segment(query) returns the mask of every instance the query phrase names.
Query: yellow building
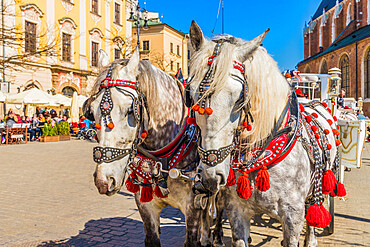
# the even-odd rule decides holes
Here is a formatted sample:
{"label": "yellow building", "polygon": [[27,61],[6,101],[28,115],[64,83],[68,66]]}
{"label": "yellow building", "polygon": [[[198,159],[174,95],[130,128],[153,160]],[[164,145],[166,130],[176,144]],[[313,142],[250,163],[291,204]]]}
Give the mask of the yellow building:
{"label": "yellow building", "polygon": [[[5,22],[6,26],[13,27],[19,43],[13,47],[6,47],[6,57],[14,56],[14,54],[30,54],[35,53],[35,55],[30,55],[20,61],[13,61],[12,68],[6,68],[6,81],[10,82],[10,93],[12,94],[36,87],[44,91],[60,93],[70,96],[75,90],[79,94],[86,95],[94,82],[98,71],[98,49],[103,49],[110,55],[111,59],[124,58],[126,53],[126,41],[131,34],[131,25],[126,24],[127,14],[131,7],[132,2],[128,0],[26,0],[5,0],[6,9],[8,17]],[[44,48],[45,52],[38,52]]]}
{"label": "yellow building", "polygon": [[[164,23],[157,21],[148,21],[149,28],[145,31],[142,27],[140,30],[140,51],[141,59],[150,61],[154,65],[173,76],[177,73],[177,72],[180,67],[185,78],[188,76],[188,65],[189,53],[187,44],[188,42],[188,35],[183,33]],[[132,43],[133,47],[137,47],[137,28],[133,26],[132,35],[133,39]]]}

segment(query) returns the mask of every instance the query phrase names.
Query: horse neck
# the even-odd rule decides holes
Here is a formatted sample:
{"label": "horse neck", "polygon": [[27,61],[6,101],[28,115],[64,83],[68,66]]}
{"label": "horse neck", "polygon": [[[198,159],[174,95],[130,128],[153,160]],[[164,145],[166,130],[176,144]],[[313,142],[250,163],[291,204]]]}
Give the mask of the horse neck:
{"label": "horse neck", "polygon": [[141,86],[143,86],[142,90],[147,99],[147,110],[149,115],[148,130],[149,134],[145,141],[143,146],[149,150],[154,150],[162,148],[171,142],[180,130],[185,118],[185,107],[182,94],[176,81],[162,71],[156,68],[154,72],[155,77],[150,78]]}

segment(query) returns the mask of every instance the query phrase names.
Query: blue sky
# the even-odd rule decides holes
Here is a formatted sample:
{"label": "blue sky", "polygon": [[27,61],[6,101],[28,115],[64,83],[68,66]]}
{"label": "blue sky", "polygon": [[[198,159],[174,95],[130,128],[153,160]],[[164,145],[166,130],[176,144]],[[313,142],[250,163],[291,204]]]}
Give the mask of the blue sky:
{"label": "blue sky", "polygon": [[[276,1],[268,0],[264,1],[252,0],[242,0],[238,1],[224,0],[225,33],[249,40],[257,36],[267,28],[271,29],[264,41],[264,46],[277,62],[281,70],[288,69],[294,69],[297,63],[303,59],[303,29],[305,21],[309,21],[314,14],[319,5],[322,0],[284,0]],[[202,29],[206,36],[211,37],[218,10],[219,0],[209,0],[205,1],[199,0],[173,1],[163,0],[146,0],[146,7],[148,11],[159,12],[163,17],[163,22],[177,29],[187,33],[192,20],[195,20]],[[221,13],[214,34],[221,34]],[[140,0],[140,5],[144,8],[144,1]]]}

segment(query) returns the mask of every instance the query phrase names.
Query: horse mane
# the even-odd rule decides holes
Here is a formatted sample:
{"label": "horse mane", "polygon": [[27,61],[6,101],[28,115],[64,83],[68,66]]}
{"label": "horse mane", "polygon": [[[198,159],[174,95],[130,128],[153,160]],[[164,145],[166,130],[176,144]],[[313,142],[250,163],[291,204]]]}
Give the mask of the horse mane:
{"label": "horse mane", "polygon": [[[248,86],[248,95],[250,98],[251,108],[250,110],[254,119],[253,130],[248,132],[244,131],[242,138],[250,145],[255,145],[259,144],[270,134],[282,112],[287,102],[288,96],[290,92],[290,86],[280,72],[276,62],[272,58],[263,47],[259,47],[247,60],[242,63],[245,65],[245,76]],[[248,42],[242,39],[231,36],[220,35],[214,39],[215,41],[222,39],[226,41],[222,45],[220,53],[214,61],[212,65],[214,72],[213,81],[208,91],[216,94],[224,88],[233,68],[232,60],[237,60],[237,47]],[[207,60],[212,53],[216,43],[206,40],[201,49],[194,53],[191,59],[191,68],[197,68],[190,71],[194,82],[200,83],[208,69]]]}
{"label": "horse mane", "polygon": [[[153,65],[148,60],[140,60],[138,68],[138,72],[136,81],[139,82],[139,90],[146,96],[148,111],[151,115],[151,124],[155,126],[158,125],[160,126],[164,124],[163,121],[166,121],[170,118],[175,118],[176,122],[182,120],[182,114],[177,118],[178,113],[183,111],[183,107],[184,105],[182,96],[176,98],[176,94],[182,94],[178,87],[176,80],[166,73]],[[107,66],[101,69],[101,71],[97,78],[91,91],[91,96],[99,92],[100,84],[101,82],[106,76],[108,70],[113,64],[112,77],[117,79],[119,76],[119,71],[128,64],[129,60],[127,59],[120,59],[114,61]],[[171,111],[171,116],[165,115],[167,113]]]}

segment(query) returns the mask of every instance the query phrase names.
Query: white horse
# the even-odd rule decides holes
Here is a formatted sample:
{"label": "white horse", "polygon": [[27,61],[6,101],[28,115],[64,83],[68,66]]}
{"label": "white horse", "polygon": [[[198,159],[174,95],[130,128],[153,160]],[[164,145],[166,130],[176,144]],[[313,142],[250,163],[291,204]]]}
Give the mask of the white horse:
{"label": "white horse", "polygon": [[[169,147],[170,143],[178,136],[186,122],[187,109],[184,104],[182,86],[174,79],[147,61],[139,61],[139,53],[136,49],[130,60],[116,60],[110,64],[108,56],[104,51],[100,51],[99,66],[101,70],[93,90],[94,95],[90,98],[84,106],[84,115],[91,119],[95,119],[98,128],[97,135],[99,146],[94,149],[94,158],[97,164],[94,176],[96,186],[101,194],[112,195],[119,191],[123,184],[128,165],[132,163],[129,180],[132,189],[136,187],[135,199],[144,224],[145,232],[145,246],[160,246],[160,213],[163,208],[170,205],[180,209],[185,216],[187,233],[185,242],[185,246],[197,246],[199,228],[201,221],[201,210],[194,207],[194,193],[192,193],[192,181],[188,179],[174,179],[168,178],[167,182],[169,193],[167,197],[161,198],[154,196],[152,200],[143,197],[152,195],[153,187],[163,176],[154,177],[162,167],[155,167],[150,161],[142,163],[142,170],[136,169],[139,161],[135,152],[147,152],[150,158],[153,151]],[[188,153],[175,167],[189,175],[194,172],[197,165],[196,158],[197,154],[196,149],[197,145],[192,139],[193,145],[188,149]],[[175,153],[174,160],[180,154]],[[151,181],[149,175],[153,175]],[[151,194],[147,195],[148,189]],[[139,184],[141,188],[139,192]]]}
{"label": "white horse", "polygon": [[[247,246],[250,232],[250,219],[256,214],[264,213],[279,220],[283,226],[283,246],[298,246],[299,238],[305,220],[305,200],[310,198],[320,205],[323,199],[321,191],[321,177],[334,163],[337,151],[336,141],[333,133],[337,134],[335,122],[326,107],[320,103],[299,107],[302,113],[299,113],[290,87],[273,60],[267,53],[265,49],[260,46],[267,32],[248,42],[234,37],[222,36],[212,41],[206,39],[198,25],[193,21],[189,32],[194,53],[190,65],[190,95],[193,100],[197,123],[201,130],[202,141],[199,149],[201,160],[198,170],[203,180],[194,186],[196,190],[213,194],[221,191],[220,208],[224,207],[231,223],[233,246]],[[292,150],[287,150],[288,155],[277,164],[269,166],[264,165],[277,158],[275,154],[282,150],[280,146],[287,147],[284,141],[264,151],[261,147],[268,144],[273,133],[279,133],[278,129],[286,132],[285,137],[293,132],[290,142]],[[224,187],[231,179],[231,160],[235,170],[243,171],[243,176],[237,171],[238,184],[228,187]],[[306,244],[312,246],[318,245],[311,226],[306,236]],[[315,141],[309,142],[318,135],[323,149],[313,149],[309,156],[310,148],[318,145]],[[237,145],[243,146],[245,151],[242,157],[238,157],[238,151],[243,149]],[[260,167],[267,167],[269,179],[263,180],[267,173]],[[246,189],[249,185],[250,179],[251,192]],[[328,216],[325,220],[325,225],[330,221]],[[290,117],[295,111],[296,117]],[[264,160],[263,155],[270,158]],[[306,118],[300,118],[303,113]],[[296,121],[297,116],[302,120]],[[286,102],[290,102],[289,109]],[[287,107],[287,114],[283,114]],[[268,187],[266,181],[271,182]],[[321,205],[320,210],[325,211]],[[259,176],[260,171],[263,176]]]}

